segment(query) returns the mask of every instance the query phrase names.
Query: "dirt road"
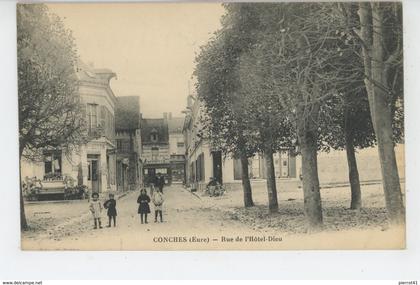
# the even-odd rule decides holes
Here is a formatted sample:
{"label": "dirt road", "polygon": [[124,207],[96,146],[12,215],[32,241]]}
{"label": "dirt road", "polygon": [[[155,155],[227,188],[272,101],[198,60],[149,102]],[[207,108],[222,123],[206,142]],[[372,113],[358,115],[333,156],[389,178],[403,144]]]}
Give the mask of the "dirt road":
{"label": "dirt road", "polygon": [[[147,224],[141,224],[137,209],[137,192],[130,193],[117,201],[117,227],[113,227],[94,230],[92,218],[88,210],[86,201],[73,205],[42,205],[34,206],[40,213],[46,208],[50,211],[59,211],[61,218],[68,212],[68,218],[57,219],[51,226],[48,219],[38,219],[39,224],[43,221],[48,224],[39,225],[42,230],[26,232],[22,234],[22,248],[30,250],[179,250],[208,249],[259,249],[364,248],[400,248],[404,246],[404,236],[401,232],[405,229],[381,229],[380,224],[383,220],[383,207],[376,205],[363,211],[375,211],[379,216],[377,225],[370,228],[358,227],[357,222],[362,221],[365,214],[348,212],[344,206],[340,206],[334,199],[329,202],[328,192],[324,195],[326,207],[324,216],[329,230],[319,233],[305,234],[299,230],[304,227],[305,222],[299,193],[283,194],[280,204],[280,210],[278,214],[268,216],[263,205],[264,195],[256,193],[257,206],[250,209],[240,207],[240,193],[227,193],[225,197],[219,198],[202,197],[194,195],[178,184],[163,189],[165,197],[163,223],[154,223],[153,208]],[[103,212],[103,226],[107,224],[106,212]],[[373,195],[372,202],[379,198]],[[366,216],[371,216],[372,212],[366,212]],[[331,197],[338,196],[332,192]]]}

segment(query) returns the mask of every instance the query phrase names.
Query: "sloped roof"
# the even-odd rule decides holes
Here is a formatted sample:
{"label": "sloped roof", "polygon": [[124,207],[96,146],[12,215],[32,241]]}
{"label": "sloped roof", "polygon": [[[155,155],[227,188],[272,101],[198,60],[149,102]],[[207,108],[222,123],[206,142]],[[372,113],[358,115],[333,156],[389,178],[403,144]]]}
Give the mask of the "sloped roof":
{"label": "sloped roof", "polygon": [[140,129],[140,111],[139,96],[122,96],[117,98],[117,102],[115,108],[115,127],[116,131]]}
{"label": "sloped roof", "polygon": [[109,85],[109,82],[111,78],[116,77],[116,73],[111,70],[106,68],[102,68],[98,69],[88,65],[79,59],[77,62],[76,70],[76,74],[79,80],[83,82],[91,82],[104,85]]}
{"label": "sloped roof", "polygon": [[168,119],[168,125],[169,133],[182,133],[183,126],[184,122],[184,118],[182,117],[172,117],[174,118]]}
{"label": "sloped roof", "polygon": [[[142,119],[141,122],[141,131],[142,143],[145,144],[151,144],[155,143],[162,144],[167,144],[169,141],[168,124],[166,120],[164,119]],[[154,143],[151,139],[151,133],[156,132],[158,136],[158,140]]]}

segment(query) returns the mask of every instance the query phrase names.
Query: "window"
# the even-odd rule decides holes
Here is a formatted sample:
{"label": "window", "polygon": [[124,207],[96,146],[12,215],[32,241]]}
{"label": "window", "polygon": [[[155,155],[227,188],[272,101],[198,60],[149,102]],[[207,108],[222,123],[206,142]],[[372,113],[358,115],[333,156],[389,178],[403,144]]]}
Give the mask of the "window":
{"label": "window", "polygon": [[122,148],[124,151],[129,152],[131,151],[130,142],[129,140],[125,140],[124,142],[123,140]]}
{"label": "window", "polygon": [[242,169],[241,160],[239,159],[234,159],[233,162],[234,178],[234,180],[241,180],[242,178]]}
{"label": "window", "polygon": [[112,139],[115,135],[115,120],[113,115],[110,111],[110,136]]}
{"label": "window", "polygon": [[97,104],[87,104],[87,109],[88,123],[88,127],[89,131],[93,131],[92,130],[97,128],[98,123],[97,112]]}
{"label": "window", "polygon": [[105,106],[100,106],[100,118],[99,125],[105,132],[106,126],[106,114],[107,110],[106,110]]}
{"label": "window", "polygon": [[61,153],[56,152],[52,153],[48,153],[44,155],[44,164],[45,176],[49,177],[49,178],[62,176],[61,175]]}
{"label": "window", "polygon": [[130,140],[122,139],[118,139],[117,142],[117,149],[120,151],[126,152],[130,152],[131,150]]}
{"label": "window", "polygon": [[202,153],[197,157],[196,164],[196,175],[197,181],[204,181],[205,179],[205,169],[204,165],[205,165],[204,157],[204,153]]}
{"label": "window", "polygon": [[177,147],[180,148],[184,147],[184,142],[177,142]]}
{"label": "window", "polygon": [[151,152],[152,150],[152,161],[154,161],[158,160],[159,152],[159,148],[155,147],[152,147]]}
{"label": "window", "polygon": [[153,129],[151,132],[150,138],[152,142],[157,142],[158,140],[158,133],[156,129]]}
{"label": "window", "polygon": [[168,170],[167,172],[167,168],[156,168],[155,173],[158,174],[158,173],[163,174],[167,174]]}

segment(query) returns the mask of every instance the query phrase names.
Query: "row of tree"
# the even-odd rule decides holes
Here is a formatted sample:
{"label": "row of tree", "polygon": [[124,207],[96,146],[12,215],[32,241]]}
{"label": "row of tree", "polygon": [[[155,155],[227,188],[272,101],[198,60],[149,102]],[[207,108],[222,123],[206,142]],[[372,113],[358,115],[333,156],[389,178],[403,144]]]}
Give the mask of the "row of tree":
{"label": "row of tree", "polygon": [[316,229],[322,227],[322,209],[317,164],[317,152],[333,149],[346,149],[351,190],[351,209],[359,209],[362,204],[360,185],[354,149],[369,147],[377,143],[382,172],[386,204],[390,219],[394,223],[404,222],[404,209],[394,149],[395,143],[401,142],[403,135],[402,37],[401,3],[230,3],[224,5],[226,12],[222,19],[222,27],[202,49],[196,60],[197,91],[199,99],[204,102],[206,113],[205,119],[206,133],[211,142],[225,153],[241,159],[245,208],[253,205],[251,186],[248,175],[248,159],[258,152],[265,156],[269,208],[272,213],[278,210],[277,192],[274,173],[273,153],[281,149],[293,149],[300,153],[302,160],[302,177],[304,197],[304,210],[311,228]]}

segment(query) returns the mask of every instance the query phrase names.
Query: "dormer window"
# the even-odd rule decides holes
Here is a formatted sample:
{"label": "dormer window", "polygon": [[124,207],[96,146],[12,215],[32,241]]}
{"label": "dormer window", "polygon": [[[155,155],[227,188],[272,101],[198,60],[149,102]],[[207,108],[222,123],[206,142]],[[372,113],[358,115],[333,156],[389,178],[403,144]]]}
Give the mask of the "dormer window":
{"label": "dormer window", "polygon": [[150,138],[152,142],[157,142],[158,140],[158,133],[156,129],[153,129],[151,132]]}

